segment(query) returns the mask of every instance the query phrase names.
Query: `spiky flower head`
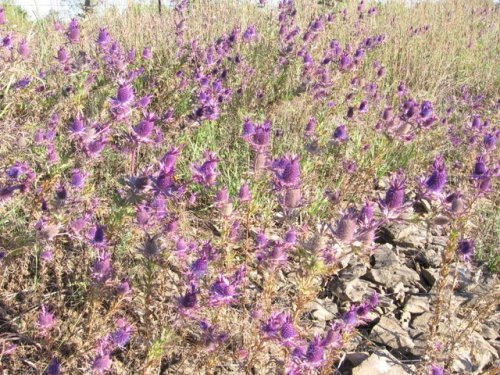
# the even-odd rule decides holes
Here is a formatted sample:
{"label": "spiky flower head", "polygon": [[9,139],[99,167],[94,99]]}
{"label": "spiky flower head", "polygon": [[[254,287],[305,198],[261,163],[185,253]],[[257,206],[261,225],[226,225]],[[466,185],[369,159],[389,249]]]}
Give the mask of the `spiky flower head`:
{"label": "spiky flower head", "polygon": [[466,262],[469,262],[473,256],[475,244],[473,240],[465,240],[465,239],[459,241],[457,249],[457,252],[461,259]]}
{"label": "spiky flower head", "polygon": [[50,330],[55,326],[55,319],[54,314],[48,311],[45,305],[42,305],[38,317],[38,322],[37,326],[38,326],[39,333],[43,336],[47,335]]}
{"label": "spiky flower head", "polygon": [[30,57],[31,52],[28,45],[27,41],[24,39],[22,39],[19,44],[18,47],[17,51],[20,56],[22,59],[26,59]]}
{"label": "spiky flower head", "polygon": [[270,168],[274,171],[275,175],[274,184],[275,182],[275,187],[279,190],[285,188],[292,188],[297,187],[300,183],[300,164],[298,156],[288,155],[273,161]]}
{"label": "spiky flower head", "polygon": [[430,177],[425,181],[425,185],[429,192],[436,194],[440,194],[447,181],[447,176],[444,161],[442,156],[438,155],[434,160],[432,168],[432,173]]}
{"label": "spiky flower head", "polygon": [[0,25],[5,25],[7,22],[5,14],[5,11],[3,7],[0,7]]}
{"label": "spiky flower head", "polygon": [[443,368],[437,365],[433,364],[432,363],[431,368],[429,374],[430,375],[445,375],[445,372]]}
{"label": "spiky flower head", "polygon": [[60,366],[58,362],[56,357],[52,357],[52,358],[44,374],[45,375],[60,375]]}
{"label": "spiky flower head", "polygon": [[91,268],[91,276],[93,280],[99,283],[104,283],[110,279],[112,271],[111,261],[111,257],[109,253],[104,250],[99,250],[97,256]]}
{"label": "spiky flower head", "polygon": [[126,346],[130,339],[133,329],[131,325],[129,325],[125,319],[119,318],[115,323],[117,328],[111,335],[111,339],[114,344],[119,347],[122,348]]}

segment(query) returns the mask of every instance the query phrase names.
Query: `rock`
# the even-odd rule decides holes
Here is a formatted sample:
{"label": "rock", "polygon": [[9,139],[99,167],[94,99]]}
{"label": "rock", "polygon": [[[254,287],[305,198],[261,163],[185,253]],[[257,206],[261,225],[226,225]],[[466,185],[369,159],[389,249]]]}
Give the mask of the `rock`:
{"label": "rock", "polygon": [[393,265],[392,267],[386,268],[373,268],[367,273],[365,277],[369,280],[382,285],[386,287],[393,287],[400,282],[404,285],[412,285],[420,280],[419,274],[415,271],[405,266],[397,265]]}
{"label": "rock", "polygon": [[402,311],[400,319],[401,325],[403,328],[407,329],[411,320],[411,313],[407,311]]}
{"label": "rock", "polygon": [[491,327],[486,324],[482,324],[481,326],[480,333],[486,340],[495,340],[500,336],[499,331]]}
{"label": "rock", "polygon": [[397,307],[394,303],[392,299],[386,296],[382,295],[380,296],[379,297],[379,303],[377,308],[380,308],[384,315],[394,311]]}
{"label": "rock", "polygon": [[317,299],[311,302],[308,306],[314,319],[321,321],[325,321],[332,320],[338,312],[337,305],[330,301]]}
{"label": "rock", "polygon": [[415,317],[412,321],[410,326],[419,332],[426,332],[429,327],[429,321],[432,317],[432,313],[428,312],[426,312],[421,315]]}
{"label": "rock", "polygon": [[346,354],[346,359],[350,362],[355,366],[356,366],[360,365],[363,361],[367,359],[370,355],[368,352],[352,352]]}
{"label": "rock", "polygon": [[396,319],[383,316],[378,323],[372,330],[369,338],[373,341],[383,344],[391,348],[396,349],[407,349],[412,348],[414,344],[407,331],[401,327],[399,323]]}
{"label": "rock", "polygon": [[399,264],[399,260],[397,255],[394,250],[393,246],[389,244],[385,244],[376,250],[373,256],[375,262],[374,267],[378,269],[383,268],[391,267],[397,264]]}
{"label": "rock", "polygon": [[452,362],[451,370],[458,373],[464,373],[481,374],[483,369],[489,364],[498,358],[498,354],[495,348],[490,345],[481,335],[476,332],[472,332],[467,338],[467,340],[462,345],[458,345],[456,353],[456,359]]}
{"label": "rock", "polygon": [[355,302],[362,301],[364,297],[369,295],[374,291],[371,287],[372,284],[365,280],[355,279],[351,281],[344,284],[343,293],[349,300]]}
{"label": "rock", "polygon": [[430,311],[430,302],[429,297],[425,296],[418,296],[412,295],[408,300],[404,308],[404,310],[410,313],[415,314],[419,314]]}
{"label": "rock", "polygon": [[439,277],[439,269],[431,268],[423,268],[421,272],[422,275],[425,281],[432,287],[435,283],[436,281]]}
{"label": "rock", "polygon": [[340,280],[345,281],[350,281],[356,279],[357,279],[365,274],[367,270],[367,266],[363,263],[358,263],[356,264],[350,265],[348,266],[344,269],[339,272],[338,276]]}
{"label": "rock", "polygon": [[388,352],[385,350],[381,350],[374,353],[360,364],[352,370],[352,375],[406,375],[410,374],[401,363]]}

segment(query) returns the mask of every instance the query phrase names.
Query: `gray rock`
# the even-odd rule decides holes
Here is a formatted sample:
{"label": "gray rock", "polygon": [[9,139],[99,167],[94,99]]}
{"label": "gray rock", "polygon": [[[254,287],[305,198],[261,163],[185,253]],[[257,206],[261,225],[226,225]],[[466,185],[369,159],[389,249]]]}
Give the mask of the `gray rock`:
{"label": "gray rock", "polygon": [[314,319],[321,321],[326,321],[331,320],[335,317],[338,312],[337,305],[330,301],[318,299],[314,300],[308,305],[308,309],[311,310],[311,313]]}
{"label": "gray rock", "polygon": [[409,326],[411,319],[411,313],[407,311],[402,311],[400,319],[401,325],[403,328],[407,329]]}
{"label": "gray rock", "polygon": [[373,328],[370,334],[370,338],[371,340],[385,345],[394,349],[405,349],[412,348],[414,344],[409,334],[406,330],[402,328],[400,324],[396,319],[383,316],[380,320],[378,324]]}
{"label": "gray rock", "polygon": [[410,374],[401,363],[385,350],[381,350],[374,353],[360,364],[352,370],[352,375],[406,375]]}
{"label": "gray rock", "polygon": [[425,281],[431,286],[433,286],[438,278],[439,278],[439,269],[431,268],[423,268],[421,272],[422,275]]}
{"label": "gray rock", "polygon": [[372,293],[373,289],[371,288],[372,284],[365,280],[355,279],[351,281],[344,284],[343,293],[349,300],[355,302],[360,301],[366,296]]}
{"label": "gray rock", "polygon": [[419,314],[430,311],[430,301],[429,297],[425,296],[418,296],[412,295],[408,300],[404,308],[404,310],[410,313],[415,314]]}
{"label": "gray rock", "polygon": [[400,282],[404,285],[412,285],[420,280],[419,274],[415,271],[405,266],[397,265],[393,265],[392,267],[384,268],[373,268],[366,274],[366,278],[374,282],[382,285],[386,287],[393,287]]}
{"label": "gray rock", "polygon": [[491,327],[486,324],[482,324],[480,328],[480,332],[484,339],[485,338],[487,340],[495,340],[500,336],[499,331]]}
{"label": "gray rock", "polygon": [[462,373],[481,374],[484,368],[498,358],[498,354],[495,348],[490,345],[481,335],[476,332],[472,332],[467,338],[468,341],[459,346],[456,352],[456,358],[453,362],[451,368],[453,372]]}
{"label": "gray rock", "polygon": [[429,326],[429,321],[432,317],[432,313],[428,312],[427,312],[415,317],[411,323],[411,327],[415,329],[416,331],[421,332],[426,332]]}
{"label": "gray rock", "polygon": [[375,261],[374,268],[378,269],[390,267],[394,266],[399,264],[399,259],[397,255],[394,250],[393,246],[389,244],[385,244],[379,248],[375,251],[373,256]]}
{"label": "gray rock", "polygon": [[346,359],[350,362],[355,366],[356,366],[360,365],[363,361],[367,359],[370,355],[368,352],[352,352],[350,353],[346,353]]}

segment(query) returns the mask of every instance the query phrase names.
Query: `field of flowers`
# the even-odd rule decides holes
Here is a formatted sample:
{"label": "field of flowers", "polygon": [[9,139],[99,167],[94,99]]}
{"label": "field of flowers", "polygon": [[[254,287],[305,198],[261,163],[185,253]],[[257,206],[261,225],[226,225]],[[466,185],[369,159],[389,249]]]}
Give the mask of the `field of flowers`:
{"label": "field of flowers", "polygon": [[[498,180],[500,169],[497,141],[500,104],[499,6],[490,0],[424,1],[410,6],[403,2],[334,2],[305,0],[257,1],[178,1],[158,14],[156,7],[130,5],[121,15],[112,9],[63,22],[53,18],[30,21],[8,3],[0,7],[0,374],[385,374],[367,361],[375,351],[387,348],[395,374],[494,373],[499,347],[495,311],[500,295],[497,272],[500,230]],[[486,361],[460,351],[475,334],[490,355]],[[385,339],[378,328],[391,320],[399,342]],[[457,296],[458,284],[469,286],[477,281],[483,289]]]}

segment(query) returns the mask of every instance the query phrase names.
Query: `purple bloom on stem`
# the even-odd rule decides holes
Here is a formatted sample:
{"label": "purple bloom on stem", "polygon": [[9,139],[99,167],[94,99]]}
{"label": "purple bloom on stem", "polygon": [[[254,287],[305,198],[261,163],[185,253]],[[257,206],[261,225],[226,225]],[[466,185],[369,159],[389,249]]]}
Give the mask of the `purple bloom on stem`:
{"label": "purple bloom on stem", "polygon": [[473,240],[460,240],[458,244],[457,250],[458,254],[463,261],[469,262],[471,259],[474,253],[474,245],[475,245]]}
{"label": "purple bloom on stem", "polygon": [[127,296],[131,293],[131,289],[130,284],[128,278],[123,278],[125,279],[122,279],[116,289],[116,293],[121,296]]}
{"label": "purple bloom on stem", "polygon": [[98,36],[96,43],[101,47],[106,47],[110,41],[109,33],[108,33],[106,28],[100,28]]}
{"label": "purple bloom on stem", "polygon": [[472,177],[478,179],[486,177],[488,174],[488,169],[485,163],[485,155],[481,155],[476,158],[476,161],[473,170]]}
{"label": "purple bloom on stem", "polygon": [[50,362],[44,374],[45,375],[60,375],[60,367],[56,357],[53,357]]}
{"label": "purple bloom on stem", "polygon": [[153,57],[152,50],[147,47],[145,47],[142,52],[142,58],[145,60],[151,60]]}
{"label": "purple bloom on stem", "polygon": [[348,140],[348,136],[347,131],[345,125],[339,125],[335,130],[332,137],[335,142],[343,142]]}
{"label": "purple bloom on stem", "polygon": [[98,353],[94,359],[92,365],[92,372],[96,374],[103,374],[107,372],[111,371],[112,361],[109,353]]}
{"label": "purple bloom on stem", "polygon": [[85,180],[85,173],[84,173],[79,169],[74,169],[71,174],[71,186],[74,188],[79,189],[83,188]]}
{"label": "purple bloom on stem", "polygon": [[204,153],[205,161],[200,165],[195,165],[191,166],[191,170],[193,174],[193,180],[198,183],[205,186],[210,186],[215,185],[216,179],[219,174],[217,171],[218,159],[217,160],[214,153],[207,150]]}
{"label": "purple bloom on stem", "polygon": [[4,9],[3,7],[0,7],[0,25],[5,25],[7,22]]}
{"label": "purple bloom on stem", "polygon": [[114,344],[122,348],[126,346],[126,345],[129,341],[133,330],[131,325],[130,325],[123,319],[118,319],[115,324],[117,326],[117,330],[115,331],[111,334],[111,338]]}
{"label": "purple bloom on stem", "polygon": [[19,42],[18,51],[17,49],[19,56],[20,54],[21,58],[26,59],[29,57],[31,53],[27,42],[25,39],[22,39],[20,43]]}
{"label": "purple bloom on stem", "polygon": [[112,269],[111,265],[110,254],[104,250],[100,250],[91,268],[91,276],[96,282],[100,283],[104,283],[111,277]]}
{"label": "purple bloom on stem", "polygon": [[438,194],[442,191],[447,181],[447,176],[445,167],[444,162],[442,156],[438,155],[435,159],[433,163],[431,176],[425,181],[425,185],[430,192]]}
{"label": "purple bloom on stem", "polygon": [[405,176],[400,172],[392,177],[389,188],[386,193],[384,199],[379,201],[379,205],[383,213],[387,216],[391,218],[397,217],[401,213],[404,208],[405,198]]}
{"label": "purple bloom on stem", "polygon": [[70,21],[70,23],[66,33],[67,37],[70,42],[70,43],[75,44],[79,42],[80,40],[80,33],[78,21],[74,18]]}
{"label": "purple bloom on stem", "polygon": [[239,200],[242,204],[244,202],[249,202],[251,199],[251,195],[250,191],[249,186],[247,183],[245,183],[241,185],[238,196]]}
{"label": "purple bloom on stem", "polygon": [[270,168],[275,172],[275,186],[279,189],[286,188],[290,188],[297,187],[300,182],[300,169],[299,156],[292,156],[283,157],[274,161],[273,162]]}
{"label": "purple bloom on stem", "polygon": [[434,364],[432,364],[431,367],[429,374],[430,375],[444,375],[445,373],[443,368]]}
{"label": "purple bloom on stem", "polygon": [[38,316],[38,329],[40,334],[44,336],[47,335],[50,330],[54,327],[55,323],[55,321],[54,314],[50,312],[47,310],[45,305],[41,305],[41,310]]}
{"label": "purple bloom on stem", "polygon": [[255,27],[252,25],[250,25],[245,31],[242,36],[242,39],[246,42],[250,42],[256,39],[257,35],[257,33]]}
{"label": "purple bloom on stem", "polygon": [[67,52],[64,48],[65,47],[60,47],[57,52],[57,54],[56,58],[60,64],[66,64],[69,59],[69,56]]}

